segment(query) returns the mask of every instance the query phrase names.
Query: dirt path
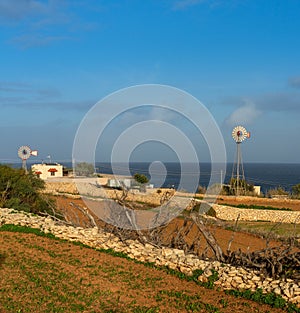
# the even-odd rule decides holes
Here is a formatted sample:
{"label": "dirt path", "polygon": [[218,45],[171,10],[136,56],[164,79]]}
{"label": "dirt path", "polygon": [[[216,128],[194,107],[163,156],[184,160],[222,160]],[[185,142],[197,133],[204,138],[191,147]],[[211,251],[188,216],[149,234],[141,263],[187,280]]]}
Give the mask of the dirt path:
{"label": "dirt path", "polygon": [[128,260],[66,242],[37,236],[32,234],[0,232],[0,313],[21,312],[117,312],[200,312],[247,313],[251,312],[262,313],[272,312],[278,313],[283,311],[242,299],[238,299],[228,295],[221,291],[209,290],[166,273]]}

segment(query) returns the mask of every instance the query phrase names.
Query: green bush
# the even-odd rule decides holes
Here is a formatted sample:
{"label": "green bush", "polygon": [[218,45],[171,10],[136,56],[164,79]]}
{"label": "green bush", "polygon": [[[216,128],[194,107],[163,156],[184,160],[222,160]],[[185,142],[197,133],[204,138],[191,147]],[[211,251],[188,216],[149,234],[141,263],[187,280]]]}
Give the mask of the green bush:
{"label": "green bush", "polygon": [[271,189],[267,191],[267,197],[268,197],[272,198],[270,197],[283,196],[288,196],[289,194],[289,192],[284,189],[285,188],[279,187],[277,188]]}
{"label": "green bush", "polygon": [[199,185],[198,188],[198,193],[203,194],[205,194],[207,190],[205,186],[203,186]]}
{"label": "green bush", "polygon": [[232,204],[224,203],[221,205],[227,206],[239,208],[246,209],[263,210],[288,211],[292,211],[292,209],[283,207],[283,208],[274,207],[270,206],[266,206],[250,204],[251,205],[243,204]]}
{"label": "green bush", "polygon": [[135,181],[141,184],[145,184],[148,183],[149,179],[147,178],[148,177],[142,174],[137,173],[133,175],[135,176],[134,177]]}
{"label": "green bush", "polygon": [[45,185],[44,181],[39,178],[31,172],[27,173],[22,169],[17,169],[4,165],[0,165],[0,207],[6,207],[33,213],[46,212],[52,213],[51,207],[53,203],[43,195],[39,192],[44,189]]}
{"label": "green bush", "polygon": [[253,184],[248,183],[247,181],[242,179],[238,180],[235,178],[231,178],[230,181],[230,186],[228,191],[228,195],[237,195],[237,192],[239,192],[239,195],[254,195],[254,188]]}
{"label": "green bush", "polygon": [[206,213],[206,215],[213,217],[217,217],[216,212],[211,206],[210,208]]}
{"label": "green bush", "polygon": [[292,196],[295,198],[300,198],[300,184],[296,184],[298,185],[294,185],[292,188]]}
{"label": "green bush", "polygon": [[[216,211],[209,205],[211,204],[205,203],[198,203],[192,208],[191,213],[207,213],[205,214],[212,217],[216,217]],[[201,208],[201,212],[200,210]]]}
{"label": "green bush", "polygon": [[296,305],[288,302],[280,296],[275,294],[276,293],[263,293],[262,289],[258,288],[255,292],[253,292],[249,290],[239,291],[241,290],[226,290],[225,293],[228,294],[232,295],[236,297],[240,297],[251,300],[255,301],[255,302],[267,304],[275,308],[279,308],[284,309],[288,312],[292,312],[299,313],[300,309],[296,307]]}

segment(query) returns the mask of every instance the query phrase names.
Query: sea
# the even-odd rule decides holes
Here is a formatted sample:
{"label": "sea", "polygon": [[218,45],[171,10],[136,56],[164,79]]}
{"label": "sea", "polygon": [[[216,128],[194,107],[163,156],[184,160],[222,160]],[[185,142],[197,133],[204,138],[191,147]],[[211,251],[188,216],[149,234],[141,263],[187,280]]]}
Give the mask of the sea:
{"label": "sea", "polygon": [[[212,168],[210,163],[191,164],[187,163],[183,164],[170,162],[142,162],[120,163],[96,162],[95,169],[97,173],[132,176],[136,173],[144,174],[150,179],[150,183],[157,187],[174,188],[177,190],[185,190],[189,192],[195,192],[195,185],[196,189],[200,185],[206,187],[215,183],[221,183],[222,180],[225,184],[229,183],[232,174],[233,164],[229,163],[224,167],[217,164]],[[293,186],[300,183],[300,164],[277,163],[244,163],[243,166],[246,181],[254,185],[261,186],[261,191],[265,194],[268,190],[280,187],[290,192]],[[72,167],[71,162],[61,162],[57,162],[67,167]],[[18,163],[12,165],[16,167],[22,166]]]}
{"label": "sea", "polygon": [[[220,165],[215,165],[213,171],[210,163],[199,163],[199,172],[195,170],[196,166],[193,164],[187,164],[183,165],[179,163],[170,163],[166,162],[162,163],[133,162],[128,165],[120,163],[112,165],[109,163],[96,162],[96,166],[97,172],[107,174],[126,175],[133,175],[136,173],[144,174],[149,178],[154,187],[162,187],[179,189],[183,189],[190,192],[194,192],[195,180],[198,185],[207,187],[209,184],[220,183],[222,180],[226,185],[230,181],[234,165],[230,162],[224,168]],[[261,191],[265,194],[268,190],[280,187],[290,192],[293,186],[300,183],[300,164],[294,164],[248,163],[244,163],[243,168],[246,181],[251,184],[261,186]]]}

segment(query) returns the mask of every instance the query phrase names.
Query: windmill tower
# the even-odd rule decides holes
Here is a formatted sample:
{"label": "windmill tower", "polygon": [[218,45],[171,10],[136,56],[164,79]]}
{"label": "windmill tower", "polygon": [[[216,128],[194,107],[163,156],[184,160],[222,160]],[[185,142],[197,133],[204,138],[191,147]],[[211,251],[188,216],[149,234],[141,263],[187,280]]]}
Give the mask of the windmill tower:
{"label": "windmill tower", "polygon": [[26,146],[21,146],[18,150],[18,155],[22,160],[22,167],[25,171],[27,174],[27,165],[26,163],[29,158],[31,155],[36,156],[38,155],[38,151],[36,150],[31,150],[30,147]]}
{"label": "windmill tower", "polygon": [[233,139],[236,143],[236,152],[235,161],[233,165],[232,172],[231,180],[231,184],[235,194],[237,196],[244,192],[245,192],[245,179],[243,163],[242,159],[241,144],[246,138],[250,138],[250,132],[246,132],[248,131],[242,126],[237,126],[233,129],[232,134]]}

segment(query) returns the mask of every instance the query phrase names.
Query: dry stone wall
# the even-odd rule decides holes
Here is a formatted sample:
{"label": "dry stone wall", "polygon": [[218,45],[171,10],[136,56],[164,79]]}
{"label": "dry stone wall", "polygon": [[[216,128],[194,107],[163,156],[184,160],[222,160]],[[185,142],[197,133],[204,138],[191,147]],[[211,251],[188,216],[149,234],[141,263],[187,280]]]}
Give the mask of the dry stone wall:
{"label": "dry stone wall", "polygon": [[41,217],[15,211],[11,209],[0,209],[0,225],[5,224],[11,224],[20,225],[37,228],[46,233],[51,233],[59,238],[71,241],[79,241],[82,243],[94,248],[113,249],[114,251],[126,253],[130,257],[142,262],[152,262],[158,266],[167,266],[172,269],[180,271],[191,276],[194,270],[203,270],[203,274],[198,277],[198,281],[206,282],[214,269],[219,273],[219,278],[214,284],[223,289],[239,289],[244,290],[249,289],[254,291],[258,288],[262,288],[263,292],[273,292],[287,300],[300,306],[300,283],[290,279],[274,280],[259,274],[259,272],[240,267],[234,267],[228,264],[222,264],[216,261],[202,260],[195,255],[191,254],[185,254],[184,250],[165,248],[160,249],[150,244],[142,244],[138,241],[130,240],[126,242],[121,242],[117,237],[98,228],[85,228],[61,225],[49,217]]}
{"label": "dry stone wall", "polygon": [[[61,194],[73,195],[73,197],[79,197],[79,194],[92,197],[105,198],[114,199],[122,196],[122,191],[118,190],[109,189],[100,187],[100,185],[96,185],[96,181],[93,181],[93,183],[82,182],[78,180],[76,184],[73,182],[46,181],[46,188],[44,192],[55,195],[63,195]],[[168,189],[163,189],[162,193],[159,193],[158,194],[156,189],[149,189],[146,193],[142,193],[138,191],[130,191],[127,196],[126,200],[147,203],[152,205],[159,206],[161,197],[163,193],[169,192],[174,192],[174,190]]]}
{"label": "dry stone wall", "polygon": [[45,193],[56,194],[65,194],[63,193],[74,195],[79,195],[78,191],[75,184],[72,182],[49,182],[47,181],[45,185]]}
{"label": "dry stone wall", "polygon": [[[216,212],[216,217],[223,220],[229,220],[234,221],[239,217],[240,220],[251,221],[268,221],[278,223],[278,222],[287,223],[295,223],[300,224],[300,211],[269,210],[245,209],[221,205],[213,204],[213,207]],[[78,181],[77,185],[73,182],[64,182],[55,181],[46,183],[46,193],[56,194],[64,194],[71,195],[76,198],[81,198],[78,192],[78,188],[82,195],[101,198],[116,198],[116,196],[121,197],[122,192],[118,190],[113,190],[100,188],[95,184],[82,182]],[[157,190],[148,190],[147,193],[132,192],[128,193],[127,200],[132,201],[147,203],[152,205],[159,206],[162,193],[173,192],[171,189],[161,189],[161,193],[157,193]],[[185,198],[189,196],[192,200],[191,194],[177,193],[175,194],[180,195]],[[244,197],[244,201],[247,201],[247,197]],[[202,202],[200,199],[198,202]]]}
{"label": "dry stone wall", "polygon": [[212,206],[216,212],[217,218],[224,220],[228,220],[235,221],[239,216],[239,220],[250,221],[267,221],[277,223],[293,223],[300,224],[300,211],[294,211],[272,210],[245,209],[242,209],[233,207],[218,205],[216,204]]}

